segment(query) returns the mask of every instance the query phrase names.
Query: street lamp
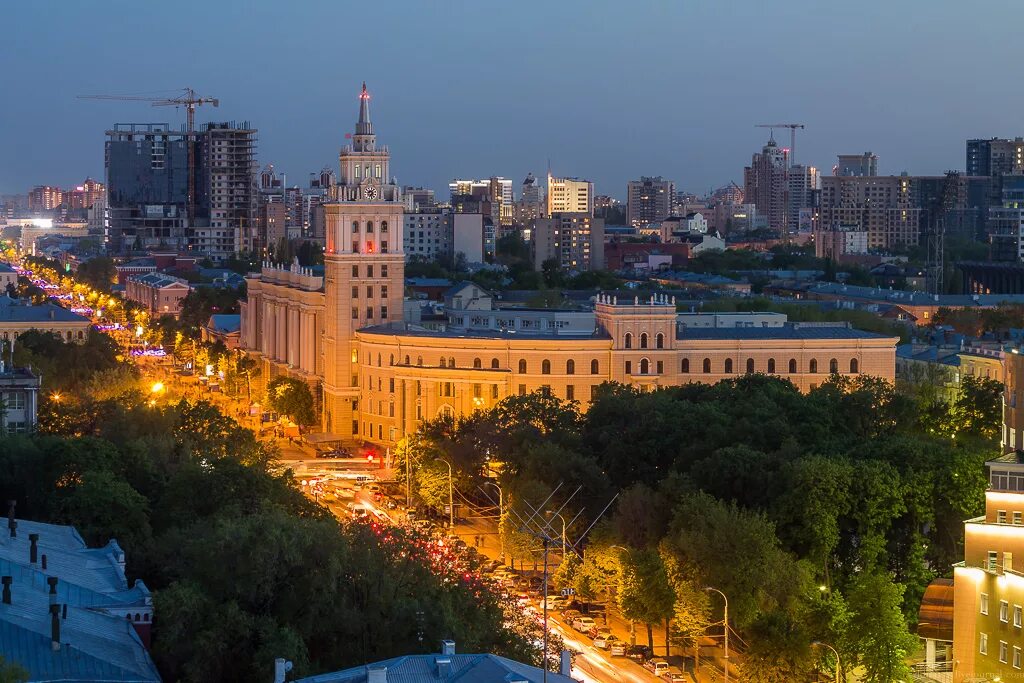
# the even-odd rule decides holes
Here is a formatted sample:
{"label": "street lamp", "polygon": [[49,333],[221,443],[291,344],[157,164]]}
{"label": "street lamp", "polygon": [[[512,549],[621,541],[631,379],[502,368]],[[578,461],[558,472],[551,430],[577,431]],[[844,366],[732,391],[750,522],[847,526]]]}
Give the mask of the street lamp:
{"label": "street lamp", "polygon": [[164,388],[164,383],[157,381],[152,384],[151,388],[151,392],[155,394],[162,392]]}
{"label": "street lamp", "polygon": [[492,479],[488,479],[483,483],[493,485],[497,490],[499,495],[498,508],[498,533],[500,548],[500,559],[504,565],[505,559],[505,553],[504,536],[502,532],[501,526],[503,518],[503,511],[504,507],[503,500],[503,491],[496,481]]}
{"label": "street lamp", "polygon": [[705,587],[704,592],[715,592],[722,596],[724,603],[723,623],[724,627],[724,682],[728,683],[729,677],[729,635],[728,612],[728,600],[726,595],[721,590],[711,587]]}
{"label": "street lamp", "polygon": [[[630,646],[636,646],[636,629],[635,620],[630,619]],[[608,549],[619,549],[623,551],[632,563],[632,555],[629,549],[620,545],[611,545]],[[621,570],[621,559],[620,561],[620,572]]]}
{"label": "street lamp", "polygon": [[454,534],[454,512],[453,489],[453,471],[452,466],[448,461],[443,458],[438,458],[447,465],[449,472],[449,524]]}
{"label": "street lamp", "polygon": [[55,403],[59,403],[62,397],[60,393],[56,391],[51,394],[52,399]]}
{"label": "street lamp", "polygon": [[563,559],[566,552],[567,545],[566,540],[566,522],[564,516],[560,513],[552,511],[547,511],[547,515],[556,516],[561,520],[562,528],[561,537],[562,551]]}
{"label": "street lamp", "polygon": [[814,645],[824,647],[832,651],[836,658],[835,681],[839,683],[840,679],[841,662],[839,653],[834,647],[826,643],[819,641],[815,641],[811,644]]}

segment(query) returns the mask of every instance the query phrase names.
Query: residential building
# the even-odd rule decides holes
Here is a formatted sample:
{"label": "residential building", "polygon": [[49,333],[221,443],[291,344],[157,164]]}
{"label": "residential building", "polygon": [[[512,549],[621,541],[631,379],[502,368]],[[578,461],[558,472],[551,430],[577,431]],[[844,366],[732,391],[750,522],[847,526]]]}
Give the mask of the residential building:
{"label": "residential building", "polygon": [[[803,392],[819,385],[832,373],[863,374],[893,380],[896,339],[842,327],[797,325],[775,328],[694,329],[678,326],[675,301],[666,296],[649,298],[598,294],[586,312],[593,318],[582,324],[578,312],[505,311],[482,292],[450,292],[452,317],[465,308],[463,330],[442,330],[438,321],[416,318],[413,307],[406,313],[404,267],[405,231],[391,231],[403,221],[405,206],[397,187],[388,183],[388,148],[377,146],[369,116],[369,95],[363,88],[353,144],[339,154],[341,172],[331,202],[324,204],[327,227],[324,275],[294,264],[287,268],[265,262],[260,273],[247,276],[247,298],[241,305],[240,347],[260,363],[259,384],[283,374],[308,382],[316,399],[322,428],[332,439],[392,446],[427,420],[441,415],[456,416],[491,407],[507,396],[542,390],[587,406],[598,385],[611,380],[651,389],[693,382],[714,383],[747,372],[762,372],[788,378]],[[585,270],[603,263],[603,225],[585,212],[557,214],[543,228],[552,239],[541,247],[567,267]]]}
{"label": "residential building", "polygon": [[129,584],[125,571],[126,554],[113,538],[103,547],[88,547],[76,528],[15,518],[13,502],[9,510],[5,533],[0,534],[0,563],[3,594],[0,609],[0,658],[27,671],[29,682],[66,682],[121,681],[135,683],[160,683],[160,676],[148,652],[154,609],[150,591],[140,579]]}
{"label": "residential building", "polygon": [[447,217],[451,225],[450,231],[451,237],[451,256],[463,254],[467,263],[483,263],[487,257],[494,256],[496,243],[495,239],[494,224],[490,217],[479,213],[451,213]]}
{"label": "residential building", "polygon": [[434,190],[420,187],[413,187],[407,186],[402,189],[402,194],[406,202],[406,211],[413,212],[424,209],[430,209],[436,207],[436,202]]}
{"label": "residential building", "polygon": [[454,256],[453,237],[453,215],[450,211],[437,207],[426,207],[416,204],[419,208],[413,212],[405,213],[403,219],[403,235],[407,258],[420,258],[428,260],[450,259]]}
{"label": "residential building", "polygon": [[870,152],[866,152],[859,155],[848,155],[842,154],[838,155],[838,162],[833,168],[833,175],[838,176],[857,176],[861,177],[878,175],[877,170],[878,156]]}
{"label": "residential building", "polygon": [[604,219],[594,218],[588,213],[557,213],[550,217],[535,220],[531,227],[531,238],[535,269],[541,270],[544,262],[553,259],[558,262],[558,267],[572,271],[582,271],[599,270],[604,268]]}
{"label": "residential building", "polygon": [[287,223],[287,210],[281,196],[270,195],[261,193],[256,216],[259,248],[264,250],[269,249],[276,249],[280,240],[288,236]]}
{"label": "residential building", "polygon": [[0,398],[3,402],[3,409],[0,413],[0,436],[22,433],[33,432],[37,424],[38,402],[38,394],[41,387],[42,376],[27,368],[15,368],[0,360]]}
{"label": "residential building", "polygon": [[863,255],[868,253],[868,231],[859,229],[859,226],[844,226],[840,225],[830,229],[824,229],[819,226],[814,232],[815,255],[819,258],[827,258],[838,259],[846,255]]}
{"label": "residential building", "polygon": [[44,185],[34,187],[28,194],[28,208],[30,213],[37,214],[52,211],[60,207],[63,201],[63,192],[59,187]]}
{"label": "residential building", "polygon": [[787,172],[789,163],[788,150],[779,147],[772,136],[760,153],[753,154],[751,164],[744,169],[744,196],[746,202],[754,204],[760,214],[766,216],[768,228],[782,233],[787,228]]}
{"label": "residential building", "polygon": [[63,307],[50,303],[34,305],[27,300],[13,299],[5,294],[0,296],[0,339],[5,341],[15,339],[22,334],[32,330],[52,333],[68,342],[81,343],[87,338],[92,323],[89,318]]}
{"label": "residential building", "polygon": [[260,246],[256,223],[257,192],[256,181],[257,162],[255,156],[257,131],[246,122],[231,123],[208,123],[200,128],[199,145],[200,166],[204,172],[199,179],[198,192],[204,207],[208,206],[209,228],[226,236],[200,252],[217,260],[239,252],[257,250]]}
{"label": "residential building", "polygon": [[672,203],[675,196],[675,184],[671,181],[664,179],[660,176],[654,177],[644,177],[639,180],[628,181],[627,190],[627,223],[635,227],[639,227],[662,222],[672,214]]}
{"label": "residential building", "polygon": [[[487,654],[456,654],[454,641],[442,641],[441,654],[407,655],[344,670],[297,679],[296,683],[520,683],[574,683],[575,679],[570,676],[570,659],[567,652],[563,653],[561,672],[546,672],[539,668],[495,655]],[[274,683],[284,683],[284,670]],[[283,660],[278,660],[282,669],[286,668]]]}
{"label": "residential building", "polygon": [[152,315],[156,317],[167,315],[178,317],[181,312],[182,302],[191,289],[187,280],[162,273],[154,272],[127,278],[125,286],[125,298],[141,305]]}
{"label": "residential building", "polygon": [[820,183],[818,169],[812,166],[797,165],[790,166],[787,179],[788,187],[788,230],[791,235],[800,232],[810,232],[816,223],[818,215],[820,199]]}
{"label": "residential building", "polygon": [[652,271],[664,268],[684,268],[692,254],[692,245],[685,243],[672,243],[630,242],[612,241],[604,244],[605,268],[611,271],[629,270]]}
{"label": "residential building", "polygon": [[1018,137],[1012,140],[996,138],[986,139],[971,139],[966,141],[966,175],[973,176],[1024,175],[1024,138]]}
{"label": "residential building", "polygon": [[84,211],[89,209],[99,202],[105,201],[105,187],[102,183],[88,177],[80,184],[68,190],[63,193],[63,206],[70,211]]}
{"label": "residential building", "polygon": [[575,178],[557,178],[548,173],[545,216],[550,217],[557,213],[575,213],[592,215],[594,208],[594,190],[592,182]]}

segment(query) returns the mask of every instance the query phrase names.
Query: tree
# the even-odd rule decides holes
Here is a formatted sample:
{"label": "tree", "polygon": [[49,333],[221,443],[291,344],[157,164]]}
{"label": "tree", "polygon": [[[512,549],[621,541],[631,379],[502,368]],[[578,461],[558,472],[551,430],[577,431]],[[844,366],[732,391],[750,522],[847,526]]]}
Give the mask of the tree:
{"label": "tree", "polygon": [[[644,623],[647,627],[648,643],[653,649],[653,624],[665,622],[671,618],[675,605],[675,595],[664,565],[658,552],[654,550],[638,550],[630,553],[629,559],[620,575],[619,602],[623,614],[626,618]],[[666,641],[666,654],[668,645]]]}
{"label": "tree", "polygon": [[853,582],[849,595],[849,604],[851,613],[848,635],[852,648],[858,653],[860,662],[865,670],[864,680],[870,683],[889,683],[907,680],[911,674],[905,659],[916,645],[916,638],[909,632],[901,610],[904,588],[890,577],[878,572],[864,572]]}
{"label": "tree", "polygon": [[117,271],[113,260],[105,256],[96,256],[80,264],[76,272],[76,277],[78,281],[85,284],[94,289],[104,293],[109,293],[113,284],[117,281]]}
{"label": "tree", "polygon": [[22,667],[15,663],[9,663],[0,655],[0,683],[26,683],[30,678],[30,674]]}
{"label": "tree", "polygon": [[274,411],[286,416],[299,425],[313,425],[316,421],[316,417],[312,395],[307,384],[295,378],[280,376],[271,380],[267,388],[267,396],[269,405]]}

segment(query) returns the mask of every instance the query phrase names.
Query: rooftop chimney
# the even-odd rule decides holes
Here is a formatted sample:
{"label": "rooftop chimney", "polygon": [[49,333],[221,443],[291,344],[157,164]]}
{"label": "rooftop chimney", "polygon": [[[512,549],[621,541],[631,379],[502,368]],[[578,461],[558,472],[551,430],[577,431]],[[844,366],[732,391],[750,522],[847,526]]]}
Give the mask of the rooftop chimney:
{"label": "rooftop chimney", "polygon": [[375,665],[368,667],[366,682],[369,683],[387,683],[387,666]]}
{"label": "rooftop chimney", "polygon": [[35,564],[38,559],[38,547],[39,533],[30,533],[28,537],[30,542],[30,563]]}
{"label": "rooftop chimney", "polygon": [[42,553],[41,558],[41,567],[42,571],[47,569],[47,555]]}
{"label": "rooftop chimney", "polygon": [[51,646],[53,651],[55,652],[59,651],[61,646],[60,635],[60,622],[59,615],[60,609],[57,604],[51,604],[49,609],[51,616]]}
{"label": "rooftop chimney", "polygon": [[11,538],[16,538],[16,525],[15,516],[16,500],[10,499],[12,500],[8,500],[8,526]]}
{"label": "rooftop chimney", "polygon": [[2,604],[12,604],[11,585],[14,577],[8,575],[0,577],[0,583],[2,583]]}
{"label": "rooftop chimney", "polygon": [[443,640],[441,643],[441,654],[444,655],[450,656],[455,654],[455,641],[451,640]]}
{"label": "rooftop chimney", "polygon": [[47,582],[50,588],[49,593],[49,601],[51,606],[55,605],[57,600],[57,590],[58,578],[53,576],[47,577]]}

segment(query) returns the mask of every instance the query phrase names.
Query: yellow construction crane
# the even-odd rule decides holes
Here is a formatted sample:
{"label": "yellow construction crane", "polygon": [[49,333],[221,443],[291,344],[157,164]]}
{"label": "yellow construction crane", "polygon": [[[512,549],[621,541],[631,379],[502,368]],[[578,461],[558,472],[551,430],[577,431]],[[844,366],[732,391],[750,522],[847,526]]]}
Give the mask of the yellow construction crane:
{"label": "yellow construction crane", "polygon": [[149,102],[154,106],[180,106],[185,108],[187,119],[188,194],[187,201],[188,218],[190,227],[194,220],[195,196],[195,155],[194,120],[196,107],[206,104],[211,104],[215,107],[219,107],[219,98],[199,97],[192,88],[183,88],[181,96],[168,98],[122,95],[81,95],[79,99],[130,101],[142,101]]}

